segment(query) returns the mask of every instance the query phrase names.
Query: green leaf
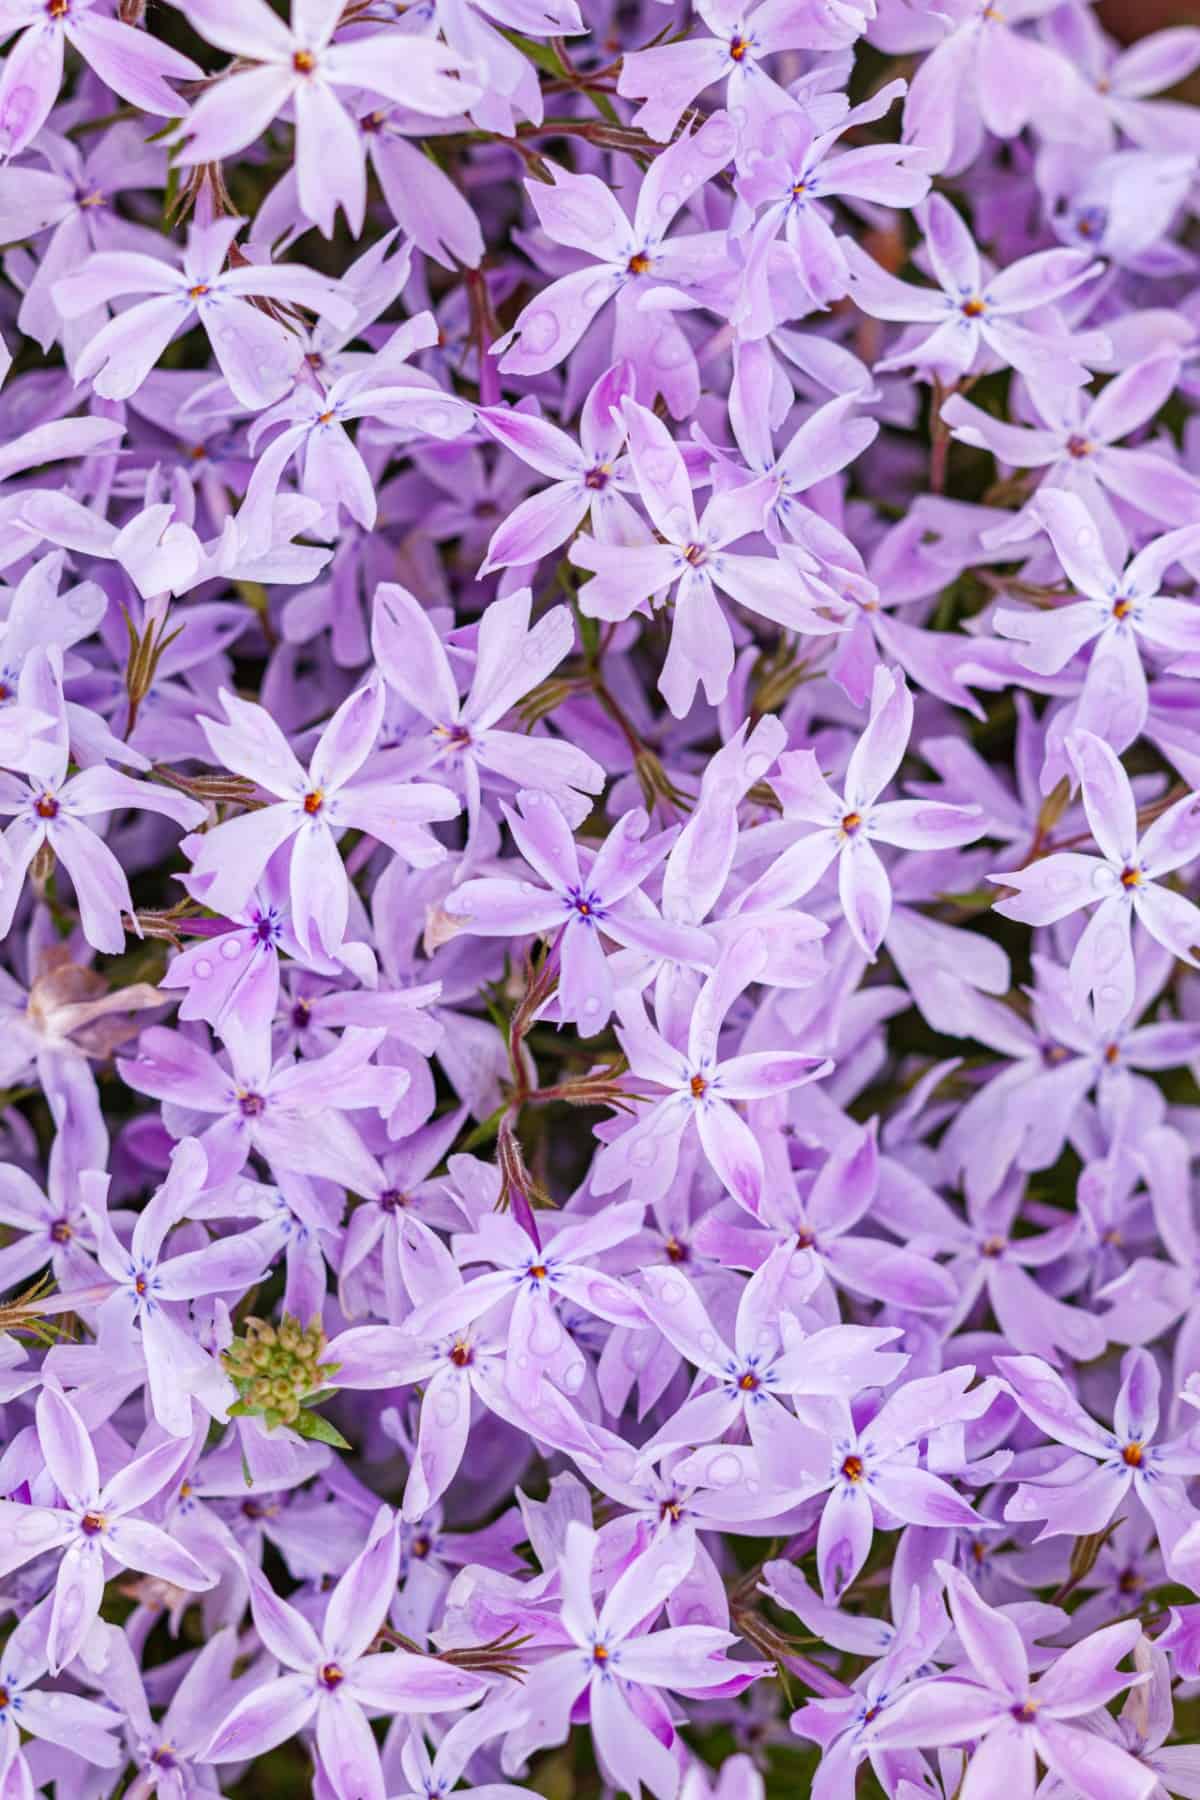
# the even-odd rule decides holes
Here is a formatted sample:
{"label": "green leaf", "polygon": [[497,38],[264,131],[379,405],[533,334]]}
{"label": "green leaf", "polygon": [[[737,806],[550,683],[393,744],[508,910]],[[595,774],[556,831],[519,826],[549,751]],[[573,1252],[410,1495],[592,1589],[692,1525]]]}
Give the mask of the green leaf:
{"label": "green leaf", "polygon": [[317,1414],[301,1411],[292,1427],[302,1438],[326,1444],[338,1449],[351,1450],[352,1446],[327,1419]]}

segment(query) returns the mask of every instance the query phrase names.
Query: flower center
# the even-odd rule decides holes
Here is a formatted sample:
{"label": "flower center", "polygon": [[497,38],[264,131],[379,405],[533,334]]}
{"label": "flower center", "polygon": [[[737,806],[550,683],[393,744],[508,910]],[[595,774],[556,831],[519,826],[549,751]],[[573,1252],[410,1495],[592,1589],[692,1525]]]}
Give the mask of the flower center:
{"label": "flower center", "polygon": [[699,567],[704,563],[706,556],[705,547],[693,543],[686,546],[683,551],[683,558],[694,567]]}
{"label": "flower center", "polygon": [[696,1074],[691,1077],[689,1085],[691,1094],[694,1099],[700,1099],[706,1091],[708,1083],[702,1075]]}
{"label": "flower center", "polygon": [[632,275],[639,276],[647,274],[652,266],[652,259],[643,251],[639,251],[630,257],[627,264],[627,272]]}
{"label": "flower center", "polygon": [[1114,1065],[1119,1061],[1120,1055],[1120,1046],[1115,1042],[1111,1042],[1105,1047],[1104,1054],[1104,1060],[1109,1066]]}
{"label": "flower center", "polygon": [[852,836],[858,831],[862,823],[861,815],[856,811],[850,811],[842,817],[840,829],[847,836]]}
{"label": "flower center", "polygon": [[981,1252],[984,1257],[994,1259],[1002,1255],[1006,1247],[1006,1240],[995,1235],[985,1240],[981,1247]]}
{"label": "flower center", "polygon": [[607,485],[611,471],[611,464],[599,464],[588,471],[584,478],[584,486],[589,489],[598,491],[604,489]]}
{"label": "flower center", "polygon": [[752,1371],[747,1370],[739,1379],[737,1385],[742,1392],[753,1392],[757,1390],[760,1384],[759,1377]]}
{"label": "flower center", "polygon": [[672,1236],[665,1241],[664,1248],[668,1260],[674,1264],[687,1262],[689,1255],[688,1247],[677,1238]]}
{"label": "flower center", "polygon": [[462,1340],[458,1340],[452,1346],[449,1352],[449,1359],[454,1366],[461,1368],[470,1365],[472,1358],[472,1352],[469,1344]]}
{"label": "flower center", "polygon": [[980,297],[973,297],[963,302],[960,310],[965,317],[972,319],[982,316],[986,310],[985,302]]}
{"label": "flower center", "polygon": [[299,50],[294,53],[292,60],[292,65],[295,72],[306,76],[312,74],[316,68],[316,58],[311,51]]}
{"label": "flower center", "polygon": [[744,60],[751,46],[749,40],[739,34],[734,36],[730,41],[729,52],[731,59],[738,63]]}
{"label": "flower center", "polygon": [[383,1191],[379,1196],[378,1204],[385,1212],[392,1213],[406,1205],[408,1198],[407,1194],[400,1189],[390,1188]]}
{"label": "flower center", "polygon": [[49,820],[58,816],[59,810],[59,803],[51,793],[43,793],[36,801],[34,810],[38,817]]}
{"label": "flower center", "polygon": [[1121,1454],[1123,1462],[1131,1468],[1140,1468],[1143,1464],[1143,1446],[1141,1442],[1135,1440],[1126,1444],[1123,1448]]}
{"label": "flower center", "polygon": [[840,1472],[843,1478],[852,1484],[856,1484],[862,1480],[864,1475],[864,1465],[861,1457],[851,1454],[844,1459]]}
{"label": "flower center", "polygon": [[1127,890],[1136,888],[1142,885],[1143,878],[1140,870],[1133,866],[1127,866],[1121,870],[1120,883]]}
{"label": "flower center", "polygon": [[247,1091],[238,1095],[240,1113],[245,1117],[252,1118],[260,1116],[264,1110],[265,1103],[263,1097],[258,1093]]}
{"label": "flower center", "polygon": [[89,1511],[82,1516],[81,1523],[81,1529],[85,1536],[93,1537],[102,1533],[106,1527],[106,1519],[104,1515],[97,1512]]}
{"label": "flower center", "polygon": [[1082,460],[1092,453],[1093,446],[1087,438],[1077,435],[1072,435],[1068,440],[1067,449],[1070,456],[1075,459]]}
{"label": "flower center", "polygon": [[144,1274],[140,1273],[136,1277],[134,1283],[134,1289],[136,1294],[140,1297],[144,1296],[147,1291],[147,1282]]}
{"label": "flower center", "polygon": [[322,789],[316,788],[307,793],[303,800],[303,811],[310,816],[316,816],[322,809],[325,797]]}
{"label": "flower center", "polygon": [[189,288],[188,292],[188,296],[192,301],[205,296],[211,291],[207,283],[199,283]]}
{"label": "flower center", "polygon": [[608,1662],[610,1654],[606,1646],[600,1643],[594,1644],[592,1655],[594,1663],[602,1666]]}
{"label": "flower center", "polygon": [[50,1228],[50,1235],[52,1242],[64,1244],[70,1241],[73,1235],[71,1226],[65,1217],[55,1221]]}
{"label": "flower center", "polygon": [[680,1523],[683,1511],[682,1503],[677,1499],[661,1501],[659,1510],[661,1522]]}
{"label": "flower center", "polygon": [[344,1671],[335,1663],[324,1664],[320,1671],[319,1678],[321,1685],[330,1690],[336,1689],[345,1679]]}
{"label": "flower center", "polygon": [[539,1282],[546,1279],[548,1272],[547,1267],[543,1264],[534,1264],[529,1267],[527,1272],[532,1279]]}
{"label": "flower center", "polygon": [[425,1560],[429,1555],[432,1547],[430,1539],[426,1536],[419,1536],[413,1540],[410,1549],[410,1554],[419,1560]]}
{"label": "flower center", "polygon": [[1037,1703],[1031,1698],[1011,1707],[1011,1716],[1019,1723],[1026,1724],[1034,1721],[1037,1713]]}

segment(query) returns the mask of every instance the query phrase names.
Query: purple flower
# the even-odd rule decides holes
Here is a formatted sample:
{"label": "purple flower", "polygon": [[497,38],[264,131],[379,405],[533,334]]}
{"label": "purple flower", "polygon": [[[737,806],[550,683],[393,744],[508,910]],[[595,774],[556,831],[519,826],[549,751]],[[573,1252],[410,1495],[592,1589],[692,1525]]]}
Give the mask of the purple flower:
{"label": "purple flower", "polygon": [[1053,325],[1016,323],[1024,314],[1037,314],[1099,274],[1101,265],[1089,259],[1087,251],[1051,250],[1024,258],[989,276],[972,237],[952,204],[938,193],[928,200],[925,215],[925,243],[938,288],[918,288],[889,276],[853,239],[843,240],[842,247],[849,265],[852,296],[864,311],[880,319],[914,322],[929,329],[877,364],[879,370],[914,366],[950,383],[974,371],[989,354],[1023,373],[1057,387],[1084,385],[1088,379],[1087,363],[1103,357],[1103,338],[1069,333]]}
{"label": "purple flower", "polygon": [[99,1611],[107,1569],[113,1565],[147,1571],[174,1585],[196,1592],[212,1586],[215,1578],[162,1528],[136,1516],[173,1477],[190,1450],[186,1440],[167,1439],[127,1463],[102,1484],[93,1445],[77,1410],[59,1389],[46,1384],[37,1402],[37,1432],[45,1469],[61,1504],[51,1506],[0,1501],[7,1546],[0,1559],[6,1575],[46,1552],[61,1551],[46,1641],[47,1664],[55,1674],[78,1654]]}
{"label": "purple flower", "polygon": [[557,997],[560,1017],[591,1037],[611,1018],[615,997],[614,979],[600,942],[603,937],[676,963],[704,966],[712,962],[716,946],[704,932],[663,920],[639,891],[666,856],[676,832],[665,832],[643,842],[648,820],[643,811],[627,813],[613,828],[600,853],[582,863],[565,818],[548,795],[536,791],[519,793],[520,813],[501,807],[510,831],[527,865],[549,885],[541,889],[528,881],[499,876],[470,880],[451,892],[444,905],[447,915],[475,934],[513,936],[535,931],[551,941],[559,966]]}
{"label": "purple flower", "polygon": [[1186,962],[1193,962],[1192,946],[1200,943],[1200,909],[1177,892],[1160,884],[1157,879],[1200,855],[1200,805],[1192,794],[1171,805],[1139,838],[1134,796],[1126,774],[1111,747],[1093,733],[1078,730],[1068,741],[1068,749],[1081,787],[1086,814],[1101,857],[1067,851],[1052,853],[1024,869],[988,878],[1015,888],[1014,898],[996,901],[996,911],[1028,923],[1049,925],[1098,900],[1099,905],[1077,943],[1071,960],[1072,998],[1078,1015],[1092,996],[1098,1029],[1110,1031],[1125,1020],[1134,998],[1135,968],[1130,933],[1135,916],[1155,940]]}
{"label": "purple flower", "polygon": [[787,817],[815,827],[782,853],[742,897],[741,906],[782,907],[809,892],[837,858],[839,903],[850,931],[865,955],[873,959],[886,933],[891,911],[891,884],[871,839],[905,848],[930,850],[970,842],[983,832],[980,807],[931,805],[919,800],[880,802],[878,797],[896,773],[912,732],[913,703],[902,675],[878,667],[873,682],[870,718],[849,759],[840,796],[823,777],[812,750],[786,753],[774,782]]}
{"label": "purple flower", "polygon": [[1142,1631],[1137,1620],[1107,1627],[1063,1652],[1047,1670],[1031,1680],[1028,1650],[1016,1623],[982,1601],[961,1572],[939,1563],[964,1664],[949,1675],[914,1684],[867,1732],[867,1742],[879,1750],[975,1742],[962,1792],[966,1800],[981,1800],[998,1781],[1017,1799],[1033,1800],[1036,1757],[1088,1800],[1147,1800],[1157,1779],[1122,1749],[1076,1723],[1139,1678],[1115,1668],[1136,1644]]}
{"label": "purple flower", "polygon": [[9,50],[0,79],[0,146],[6,158],[14,156],[34,139],[47,119],[61,87],[66,43],[70,43],[103,83],[133,105],[153,115],[174,117],[182,110],[179,96],[167,80],[193,80],[203,73],[193,61],[152,36],[102,12],[93,0],[69,0],[69,4],[46,5],[43,0],[12,0],[5,8],[2,26],[5,38],[17,30],[20,35]]}
{"label": "purple flower", "polygon": [[322,1176],[361,1193],[375,1189],[379,1167],[345,1113],[367,1107],[386,1117],[408,1085],[403,1072],[378,1066],[370,1061],[386,1036],[386,1029],[348,1029],[330,1053],[298,1063],[288,1056],[272,1064],[269,1040],[231,1046],[229,1070],[193,1038],[157,1026],[141,1034],[137,1057],[122,1062],[122,1078],[133,1088],[171,1103],[180,1122],[196,1123],[212,1184],[237,1175],[253,1150],[278,1169]]}
{"label": "purple flower", "polygon": [[698,520],[684,458],[664,426],[645,406],[624,402],[630,458],[640,493],[659,540],[620,546],[593,537],[576,538],[569,553],[572,562],[594,573],[580,595],[582,608],[599,619],[626,619],[637,605],[678,584],[670,645],[658,685],[677,718],[687,714],[699,683],[711,704],[724,698],[734,663],[733,633],[716,597],[718,590],[770,621],[807,634],[839,630],[840,605],[834,592],[807,571],[798,556],[781,551],[775,559],[732,553],[726,547],[761,529],[777,488],[769,476],[715,495]]}
{"label": "purple flower", "polygon": [[596,1535],[575,1520],[567,1528],[563,1563],[563,1594],[559,1640],[571,1646],[541,1662],[530,1679],[505,1746],[505,1769],[516,1770],[530,1750],[564,1740],[573,1707],[586,1697],[597,1757],[614,1784],[636,1794],[643,1782],[658,1800],[673,1800],[680,1776],[669,1746],[674,1736],[661,1692],[680,1689],[699,1696],[714,1689],[735,1693],[769,1672],[769,1664],[733,1660],[724,1653],[736,1639],[727,1631],[699,1625],[649,1629],[679,1578],[678,1552],[671,1537],[659,1537],[626,1566],[597,1610],[592,1598],[593,1567],[597,1546]]}
{"label": "purple flower", "polygon": [[592,1186],[595,1193],[607,1194],[628,1182],[635,1197],[646,1202],[662,1196],[673,1182],[686,1135],[694,1125],[705,1158],[729,1192],[751,1211],[758,1211],[764,1170],[760,1148],[735,1103],[783,1093],[827,1074],[831,1065],[818,1055],[786,1051],[755,1052],[721,1058],[719,1036],[726,1015],[747,986],[759,977],[767,958],[767,945],[756,930],[749,928],[731,945],[699,991],[686,1028],[676,1043],[650,1025],[640,998],[630,994],[627,1006],[619,1001],[617,1033],[633,1074],[659,1091],[637,1121],[602,1146],[593,1167]]}
{"label": "purple flower", "polygon": [[330,1593],[320,1634],[303,1614],[276,1595],[258,1571],[249,1571],[251,1607],[256,1628],[265,1647],[289,1671],[243,1697],[219,1726],[204,1756],[211,1762],[237,1762],[262,1754],[313,1722],[325,1777],[338,1800],[383,1800],[385,1790],[378,1751],[369,1727],[367,1714],[426,1714],[461,1710],[482,1697],[488,1685],[479,1676],[409,1651],[373,1652],[370,1648],[386,1618],[399,1558],[397,1522],[389,1508],[380,1507],[365,1546]]}
{"label": "purple flower", "polygon": [[464,796],[472,837],[479,828],[483,787],[497,782],[550,792],[575,826],[582,820],[603,783],[601,767],[584,750],[561,739],[503,728],[500,722],[569,654],[574,635],[568,610],[555,606],[531,626],[532,594],[527,587],[492,602],[479,626],[472,679],[465,699],[446,648],[417,599],[401,586],[381,583],[375,595],[372,644],[386,682],[429,728],[409,735],[389,762],[415,774],[430,769],[443,773]]}
{"label": "purple flower", "polygon": [[[1022,1482],[1006,1508],[1006,1519],[1044,1521],[1041,1538],[1063,1531],[1084,1534],[1107,1526],[1124,1497],[1132,1490],[1154,1522],[1168,1572],[1174,1571],[1177,1543],[1196,1519],[1183,1481],[1200,1470],[1200,1452],[1187,1437],[1158,1443],[1160,1375],[1151,1354],[1142,1348],[1126,1352],[1111,1431],[1098,1426],[1077,1402],[1059,1375],[1035,1357],[998,1357],[996,1365],[1026,1415],[1041,1431],[1076,1454],[1060,1460],[1048,1482]],[[1191,1579],[1192,1564],[1182,1565],[1185,1579]]]}
{"label": "purple flower", "polygon": [[300,942],[320,956],[337,957],[347,931],[350,897],[336,835],[347,828],[368,831],[418,867],[436,860],[445,852],[425,828],[430,822],[454,817],[459,805],[447,789],[433,783],[401,784],[354,779],[377,744],[385,701],[383,684],[374,677],[342,703],[321,734],[305,770],[269,713],[223,690],[220,698],[227,720],[201,719],[205,735],[221,765],[256,782],[277,799],[263,809],[228,821],[186,844],[192,855],[192,876],[208,904],[235,915],[245,908],[272,855],[290,842],[290,895],[292,926]]}
{"label": "purple flower", "polygon": [[361,231],[366,198],[365,156],[361,139],[337,92],[364,88],[432,115],[455,115],[473,95],[460,59],[438,41],[387,30],[332,43],[343,12],[337,0],[297,0],[290,29],[262,0],[250,0],[233,20],[218,0],[184,0],[185,15],[202,36],[240,61],[202,96],[187,117],[177,155],[183,163],[207,163],[231,154],[253,142],[290,101],[295,113],[297,192],[306,217],[330,237],[339,206],[356,236]]}
{"label": "purple flower", "polygon": [[45,845],[63,865],[74,886],[84,936],[96,949],[118,954],[126,945],[123,918],[135,912],[127,878],[115,855],[93,828],[83,822],[129,809],[159,813],[183,827],[192,829],[206,817],[204,806],[169,788],[141,781],[99,765],[69,776],[69,745],[58,652],[31,651],[22,671],[19,689],[21,704],[54,719],[53,752],[38,756],[36,776],[24,782],[6,774],[0,794],[0,810],[12,818],[3,835],[8,855],[0,880],[0,933],[10,928],[31,862]]}

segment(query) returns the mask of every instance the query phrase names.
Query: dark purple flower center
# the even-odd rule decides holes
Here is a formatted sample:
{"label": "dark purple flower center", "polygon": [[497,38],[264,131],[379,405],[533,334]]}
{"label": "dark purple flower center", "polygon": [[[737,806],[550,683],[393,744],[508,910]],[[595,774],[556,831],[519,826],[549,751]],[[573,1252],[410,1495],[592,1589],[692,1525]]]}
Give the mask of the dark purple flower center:
{"label": "dark purple flower center", "polygon": [[260,1116],[264,1110],[265,1104],[264,1097],[255,1092],[245,1092],[239,1095],[239,1110],[244,1117],[251,1118]]}

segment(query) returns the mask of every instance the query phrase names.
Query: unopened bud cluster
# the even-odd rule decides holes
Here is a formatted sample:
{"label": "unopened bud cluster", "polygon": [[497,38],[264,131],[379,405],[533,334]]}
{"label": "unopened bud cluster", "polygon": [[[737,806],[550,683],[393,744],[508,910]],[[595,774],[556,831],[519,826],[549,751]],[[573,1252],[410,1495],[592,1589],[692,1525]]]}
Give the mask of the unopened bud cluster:
{"label": "unopened bud cluster", "polygon": [[318,1319],[304,1329],[296,1318],[285,1315],[277,1326],[254,1317],[247,1319],[244,1337],[235,1338],[223,1354],[224,1365],[240,1394],[240,1411],[265,1414],[268,1424],[296,1424],[304,1403],[328,1384],[333,1365],[320,1365],[327,1339]]}

